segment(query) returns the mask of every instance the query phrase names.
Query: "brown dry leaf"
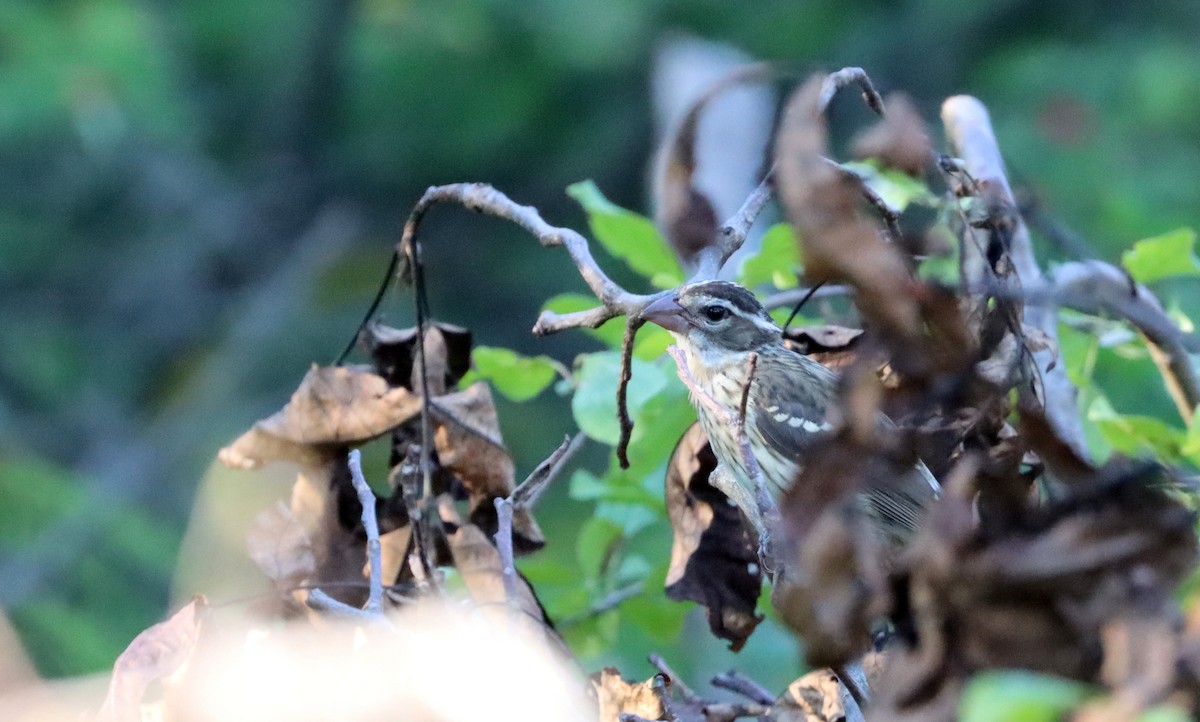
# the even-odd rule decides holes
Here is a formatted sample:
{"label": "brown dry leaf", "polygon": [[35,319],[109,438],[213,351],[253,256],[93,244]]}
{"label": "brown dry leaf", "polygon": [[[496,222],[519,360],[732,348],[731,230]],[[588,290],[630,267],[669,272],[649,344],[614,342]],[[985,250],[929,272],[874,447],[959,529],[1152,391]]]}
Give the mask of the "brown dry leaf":
{"label": "brown dry leaf", "polygon": [[911,98],[905,94],[897,92],[888,95],[884,103],[885,117],[876,124],[856,137],[851,143],[851,153],[858,158],[878,158],[887,166],[900,170],[910,175],[919,175],[932,158],[932,145],[923,120]]}
{"label": "brown dry leaf", "polygon": [[[417,393],[421,392],[419,377],[414,377],[416,353],[417,328],[397,329],[373,321],[363,331],[358,342],[370,353],[375,368],[393,386],[404,387]],[[472,335],[467,329],[440,322],[432,322],[426,326],[426,351],[430,361],[431,398],[455,387],[470,368],[470,353],[472,345]]]}
{"label": "brown dry leaf", "polygon": [[[508,603],[504,586],[502,564],[498,550],[479,528],[468,523],[445,537],[454,563],[472,599],[479,605],[504,605]],[[518,597],[515,601],[517,607],[529,617],[549,627],[549,622],[535,592],[525,579],[518,572],[517,577]]]}
{"label": "brown dry leaf", "polygon": [[712,634],[730,641],[731,650],[738,651],[762,619],[755,610],[762,583],[762,573],[753,536],[738,509],[729,503],[725,495],[709,484],[708,477],[717,463],[699,424],[694,424],[684,434],[671,456],[666,477],[666,504],[674,535],[670,566],[665,581],[667,596],[677,601],[692,600],[704,606]]}
{"label": "brown dry leaf", "polygon": [[107,697],[97,717],[98,722],[140,722],[142,699],[150,683],[169,676],[182,666],[191,654],[197,643],[200,618],[208,604],[203,597],[196,597],[172,617],[141,632],[116,660]]}
{"label": "brown dry leaf", "polygon": [[666,682],[662,676],[658,675],[642,683],[631,683],[623,679],[617,669],[608,666],[591,677],[591,683],[599,704],[599,722],[620,722],[621,714],[633,714],[647,720],[658,720],[667,719],[667,707],[669,703]]}
{"label": "brown dry leaf", "polygon": [[771,719],[775,722],[843,722],[846,718],[846,711],[840,682],[837,676],[829,669],[817,669],[792,682],[771,708]]}
{"label": "brown dry leaf", "polygon": [[253,526],[247,536],[247,550],[250,557],[275,584],[277,589],[291,589],[312,578],[316,570],[316,559],[309,535],[297,520],[289,507],[282,502],[278,502],[257,515]]}
{"label": "brown dry leaf", "polygon": [[825,120],[818,107],[826,77],[818,73],[791,96],[777,137],[776,150],[777,183],[780,200],[801,242],[806,274],[811,282],[844,282],[854,286],[856,305],[872,328],[888,337],[911,340],[919,337],[921,329],[917,298],[921,286],[913,277],[905,260],[895,246],[884,241],[875,225],[859,218],[856,214],[862,195],[858,182],[826,163],[828,136]]}
{"label": "brown dry leaf", "polygon": [[218,458],[230,468],[254,469],[269,461],[282,460],[313,466],[322,464],[348,446],[361,443],[380,436],[420,413],[420,399],[404,388],[390,387],[383,377],[359,367],[321,367],[313,366],[282,410],[258,422],[247,432],[219,452]]}

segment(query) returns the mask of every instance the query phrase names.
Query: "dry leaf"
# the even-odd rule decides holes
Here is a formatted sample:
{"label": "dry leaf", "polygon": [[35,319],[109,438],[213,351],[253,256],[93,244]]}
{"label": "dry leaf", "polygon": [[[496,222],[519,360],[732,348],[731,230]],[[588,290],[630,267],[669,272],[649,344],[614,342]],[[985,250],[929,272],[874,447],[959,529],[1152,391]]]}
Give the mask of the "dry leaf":
{"label": "dry leaf", "polygon": [[256,422],[252,429],[219,452],[218,458],[230,468],[254,469],[269,461],[286,460],[312,466],[320,465],[349,446],[377,438],[420,413],[420,399],[404,388],[390,387],[384,378],[365,369],[350,367],[321,367],[313,366],[283,409],[270,417]]}
{"label": "dry leaf", "polygon": [[141,632],[116,660],[107,697],[97,717],[98,722],[140,722],[142,698],[150,684],[173,674],[181,667],[191,654],[197,642],[200,618],[207,604],[203,597],[197,597],[170,618]]}
{"label": "dry leaf", "polygon": [[253,526],[247,536],[247,550],[251,558],[274,583],[278,589],[291,589],[312,578],[316,570],[316,560],[309,535],[297,520],[289,507],[280,501],[257,515]]}
{"label": "dry leaf", "polygon": [[676,447],[669,462],[666,478],[666,504],[674,535],[670,566],[665,580],[667,596],[677,601],[692,600],[704,606],[712,634],[730,641],[732,651],[740,649],[762,618],[755,610],[762,582],[756,543],[740,512],[724,494],[709,484],[708,479],[717,462],[699,425],[694,423],[685,433]]}
{"label": "dry leaf", "polygon": [[905,93],[891,93],[884,101],[885,117],[872,127],[855,138],[851,145],[853,156],[860,158],[877,158],[889,167],[895,168],[914,176],[919,175],[932,159],[932,145],[923,120],[912,100]]}
{"label": "dry leaf", "polygon": [[658,675],[642,683],[633,683],[625,681],[615,668],[607,667],[591,677],[591,683],[599,704],[599,722],[620,722],[622,714],[632,714],[647,720],[657,720],[666,719],[666,712],[668,704],[666,682],[662,676]]}
{"label": "dry leaf", "polygon": [[846,713],[841,685],[837,676],[828,669],[817,669],[792,682],[771,708],[771,719],[775,722],[844,722]]}

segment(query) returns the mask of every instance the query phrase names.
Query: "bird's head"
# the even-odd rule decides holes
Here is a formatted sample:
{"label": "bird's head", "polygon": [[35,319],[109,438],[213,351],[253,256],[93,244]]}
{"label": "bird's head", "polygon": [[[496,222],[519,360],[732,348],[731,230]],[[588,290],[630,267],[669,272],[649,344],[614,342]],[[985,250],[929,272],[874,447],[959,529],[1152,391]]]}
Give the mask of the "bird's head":
{"label": "bird's head", "polygon": [[644,309],[641,317],[670,331],[681,344],[702,352],[746,353],[781,341],[781,332],[759,301],[745,287],[725,281],[704,281],[683,286],[672,295],[665,296],[653,302]]}

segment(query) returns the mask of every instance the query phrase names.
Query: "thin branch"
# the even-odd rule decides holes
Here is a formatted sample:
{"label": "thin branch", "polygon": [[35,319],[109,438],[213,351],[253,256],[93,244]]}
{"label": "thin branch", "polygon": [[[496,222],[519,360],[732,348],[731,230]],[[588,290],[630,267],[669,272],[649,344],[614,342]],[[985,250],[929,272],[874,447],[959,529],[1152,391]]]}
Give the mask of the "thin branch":
{"label": "thin branch", "polygon": [[656,653],[652,653],[648,655],[648,661],[662,674],[669,679],[671,683],[679,692],[681,696],[685,701],[692,702],[698,701],[700,698],[667,663],[662,656]]}
{"label": "thin branch", "polygon": [[706,722],[730,722],[737,719],[747,717],[768,717],[772,711],[771,705],[739,703],[715,703],[705,705],[702,709]]}
{"label": "thin branch", "polygon": [[502,566],[502,576],[506,599],[510,605],[519,605],[518,595],[519,591],[517,581],[514,557],[512,525],[513,511],[513,505],[509,498],[497,497],[494,502],[498,520],[498,528],[495,538]]}
{"label": "thin branch", "polygon": [[311,589],[306,599],[307,606],[314,610],[331,614],[337,616],[360,621],[369,621],[373,622],[383,618],[380,614],[351,606],[331,597],[318,588]]}
{"label": "thin branch", "polygon": [[637,317],[630,316],[627,321],[621,349],[621,361],[619,379],[617,390],[617,408],[620,433],[616,449],[616,455],[621,469],[629,469],[628,449],[634,425],[628,411],[627,394],[628,387],[632,374],[632,355],[637,332],[645,321]]}
{"label": "thin branch", "polygon": [[880,116],[884,116],[884,106],[883,99],[876,90],[866,72],[861,67],[846,67],[827,76],[821,89],[819,97],[817,112],[823,115],[834,96],[841,90],[856,84],[861,89],[864,100],[870,109]]}
{"label": "thin branch", "polygon": [[853,288],[843,284],[825,284],[817,288],[799,288],[782,291],[771,295],[761,301],[767,310],[793,306],[804,300],[817,300],[849,296],[853,294]]}
{"label": "thin branch", "polygon": [[695,280],[715,278],[732,255],[738,251],[745,242],[751,228],[774,193],[774,169],[772,168],[746,199],[736,213],[722,224],[718,231],[715,245],[701,251],[697,256],[697,270],[694,276]]}
{"label": "thin branch", "polygon": [[754,680],[735,670],[730,670],[715,676],[711,680],[711,684],[715,687],[727,689],[743,696],[759,704],[770,705],[774,703],[775,697],[771,692]]}
{"label": "thin branch", "polygon": [[900,240],[902,235],[899,225],[900,212],[888,205],[884,199],[870,187],[866,177],[861,173],[832,159],[825,158],[827,163],[846,177],[853,179],[858,186],[862,196],[878,213],[882,217],[893,242]]}
{"label": "thin branch", "polygon": [[641,593],[644,588],[644,582],[639,580],[608,594],[585,611],[558,621],[555,626],[560,630],[566,630],[583,622],[599,616],[615,609],[625,601]]}
{"label": "thin branch", "polygon": [[368,613],[379,614],[382,610],[382,596],[383,592],[381,550],[376,511],[376,498],[366,480],[361,467],[361,451],[353,448],[349,453],[348,465],[351,473],[352,482],[362,507],[361,518],[367,537],[367,552],[369,567],[369,596],[365,609]]}
{"label": "thin branch", "polygon": [[1200,338],[1182,331],[1165,312],[1155,296],[1143,286],[1131,283],[1122,270],[1099,261],[1065,263],[1055,270],[1053,286],[1044,286],[1026,291],[1031,296],[1045,295],[1055,303],[1094,315],[1104,311],[1125,319],[1143,335],[1150,347],[1152,357],[1162,373],[1168,390],[1185,422],[1190,423],[1196,407],[1200,402],[1200,380],[1190,354],[1200,352]]}
{"label": "thin branch", "polygon": [[[1000,195],[1014,210],[1015,221],[1007,249],[1017,275],[1022,285],[1038,284],[1043,278],[1035,258],[1028,230],[1018,213],[986,107],[976,98],[964,95],[948,98],[942,105],[942,120],[949,138],[966,171],[975,178],[993,185]],[[1054,351],[1047,349],[1033,354],[1038,369],[1041,373],[1044,406],[1047,418],[1061,437],[1080,455],[1087,459],[1088,451],[1076,398],[1076,390],[1068,378],[1064,364],[1053,364]],[[1025,309],[1026,322],[1040,331],[1057,347],[1057,316],[1052,308]]]}
{"label": "thin branch", "polygon": [[629,293],[609,278],[600,268],[590,252],[587,240],[575,230],[549,225],[535,207],[520,205],[487,183],[460,183],[430,187],[413,208],[405,225],[400,245],[402,257],[408,255],[403,251],[414,243],[418,228],[429,208],[438,203],[457,203],[471,210],[510,221],[535,236],[543,248],[565,247],[582,278],[602,304],[598,309],[567,315],[544,312],[533,329],[535,333],[546,334],[581,326],[594,327],[617,315],[637,316],[644,307],[659,295],[641,295]]}
{"label": "thin branch", "polygon": [[524,481],[513,490],[509,497],[514,507],[521,508],[532,508],[545,490],[558,476],[565,465],[583,445],[587,437],[581,432],[572,437],[564,439],[563,443],[546,459],[537,466]]}

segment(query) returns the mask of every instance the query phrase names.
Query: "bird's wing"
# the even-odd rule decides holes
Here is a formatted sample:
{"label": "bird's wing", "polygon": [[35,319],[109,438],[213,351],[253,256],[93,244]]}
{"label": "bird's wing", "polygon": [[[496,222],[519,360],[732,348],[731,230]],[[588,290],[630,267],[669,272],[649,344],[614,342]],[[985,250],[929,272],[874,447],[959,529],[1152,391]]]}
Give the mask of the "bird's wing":
{"label": "bird's wing", "polygon": [[795,460],[798,454],[831,429],[827,419],[827,409],[836,392],[837,376],[823,365],[790,351],[771,358],[770,363],[759,362],[755,372],[748,412],[753,411],[755,417],[749,425],[757,429],[765,442],[779,455]]}
{"label": "bird's wing", "polygon": [[[832,430],[826,420],[827,411],[836,393],[837,375],[817,362],[789,352],[788,356],[777,359],[775,363],[758,365],[755,375],[753,406],[758,417],[752,425],[758,429],[766,443],[777,453],[794,460],[812,443]],[[908,473],[869,479],[861,495],[866,512],[880,520],[881,526],[901,539],[915,531],[927,508],[939,495],[940,487],[923,463],[919,461]],[[880,413],[880,423],[890,427],[895,424]],[[784,378],[771,378],[770,374],[781,374]]]}

